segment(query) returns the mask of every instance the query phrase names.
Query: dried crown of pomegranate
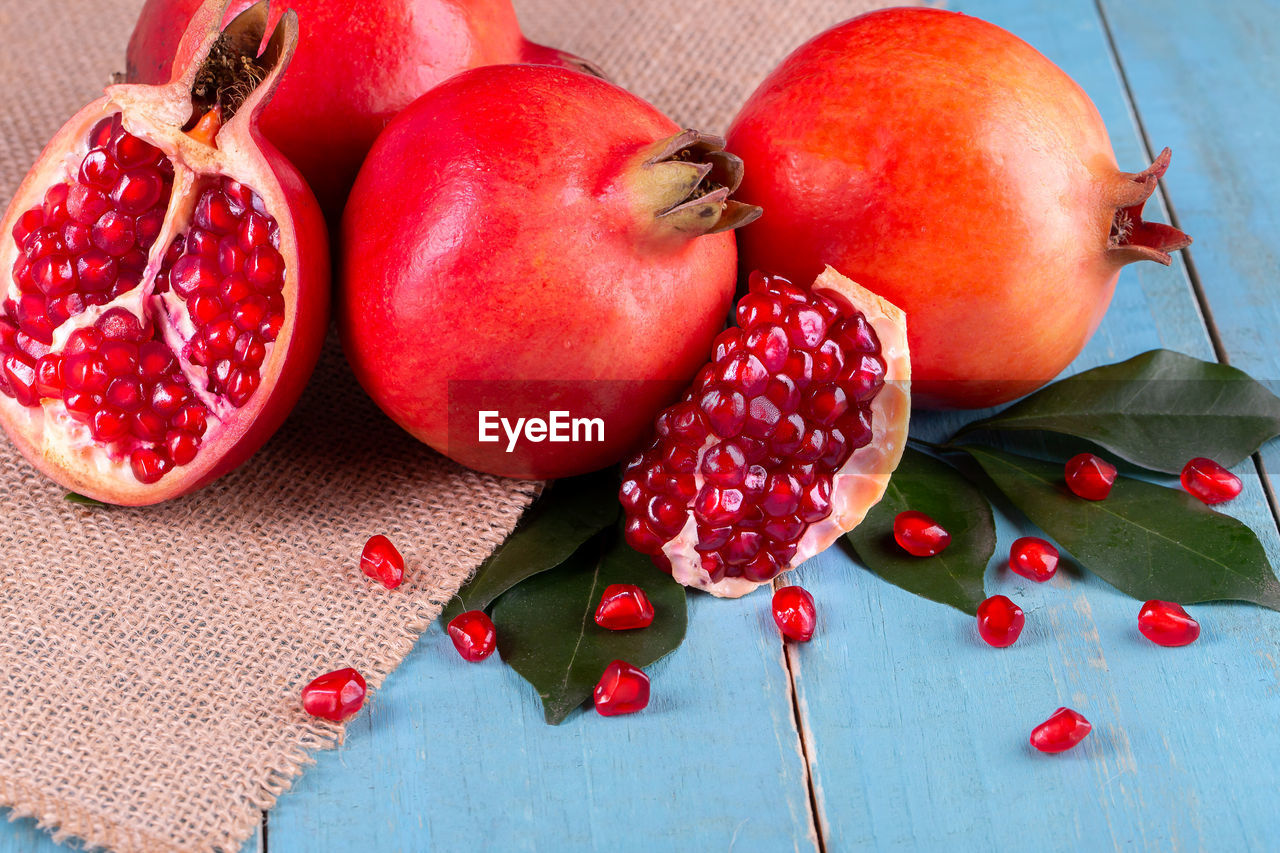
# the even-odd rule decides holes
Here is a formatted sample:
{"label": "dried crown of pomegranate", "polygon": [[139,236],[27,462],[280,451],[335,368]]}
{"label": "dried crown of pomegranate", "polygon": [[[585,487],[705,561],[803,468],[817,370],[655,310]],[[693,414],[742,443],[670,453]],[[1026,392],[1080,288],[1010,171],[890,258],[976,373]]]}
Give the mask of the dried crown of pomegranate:
{"label": "dried crown of pomegranate", "polygon": [[115,504],[149,504],[188,492],[231,470],[261,445],[290,410],[316,361],[327,320],[327,246],[318,208],[297,174],[273,149],[262,147],[255,120],[287,64],[297,40],[297,16],[287,12],[269,33],[266,2],[245,11],[220,32],[221,5],[208,2],[183,37],[201,45],[193,54],[202,57],[164,86],[116,85],[73,117],[51,141],[17,192],[0,227],[0,271],[5,275],[0,320],[0,420],[19,449],[44,473],[74,491]]}
{"label": "dried crown of pomegranate", "polygon": [[737,325],[718,337],[713,355],[683,400],[659,415],[656,438],[626,469],[621,492],[628,542],[681,582],[723,597],[740,597],[821,551],[857,524],[881,497],[905,447],[910,409],[910,369],[905,317],[899,309],[828,267],[809,288],[800,288],[781,278],[752,274],[750,292],[737,303]]}

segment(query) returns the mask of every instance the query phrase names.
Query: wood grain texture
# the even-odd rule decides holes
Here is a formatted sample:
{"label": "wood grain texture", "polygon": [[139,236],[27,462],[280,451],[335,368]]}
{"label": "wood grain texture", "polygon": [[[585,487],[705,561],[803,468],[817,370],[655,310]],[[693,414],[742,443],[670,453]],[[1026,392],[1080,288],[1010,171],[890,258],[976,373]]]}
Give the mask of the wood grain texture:
{"label": "wood grain texture", "polygon": [[[822,623],[813,643],[792,653],[826,848],[1070,850],[1075,849],[1265,849],[1280,828],[1272,792],[1280,778],[1280,740],[1269,734],[1280,722],[1280,621],[1275,614],[1242,604],[1193,607],[1205,628],[1200,642],[1183,650],[1158,649],[1135,630],[1139,604],[1070,564],[1051,582],[1040,586],[1010,574],[1003,565],[1011,541],[1030,531],[1007,513],[998,518],[1001,545],[988,575],[989,592],[1012,596],[1027,612],[1027,628],[1016,646],[997,651],[979,641],[973,621],[886,586],[833,549],[802,568],[801,579],[822,605]],[[1139,169],[1148,161],[1100,17],[1092,2],[961,0],[950,7],[991,20],[1019,34],[1068,71],[1093,96],[1112,134],[1121,168]],[[1119,360],[1158,345],[1209,359],[1213,351],[1183,262],[1168,269],[1150,265],[1126,269],[1103,326],[1071,371]],[[1025,741],[1030,730],[1060,705],[1071,705],[1094,721],[1094,734],[1074,752],[1053,757],[1036,754]],[[1253,465],[1242,464],[1247,492],[1225,508],[1260,532],[1274,563],[1280,541]],[[1168,4],[1148,4],[1145,16],[1123,3],[1127,26],[1167,32]],[[953,415],[924,417],[917,426],[928,434],[944,435],[958,420]],[[1234,184],[1217,192],[1255,194],[1258,186],[1240,174],[1213,177]],[[1175,149],[1172,175],[1188,165],[1185,140],[1154,139]],[[1183,54],[1165,55],[1193,75],[1196,63]],[[1213,127],[1200,126],[1201,145],[1217,145]],[[1198,249],[1215,235],[1203,235],[1184,218]],[[1227,88],[1199,96],[1219,100],[1238,96]],[[1252,293],[1275,292],[1273,282],[1257,280]],[[1142,92],[1137,109],[1143,118],[1148,105]],[[1190,41],[1198,31],[1184,25],[1182,31]],[[1174,87],[1165,97],[1186,98]],[[1167,214],[1156,203],[1153,218]]]}

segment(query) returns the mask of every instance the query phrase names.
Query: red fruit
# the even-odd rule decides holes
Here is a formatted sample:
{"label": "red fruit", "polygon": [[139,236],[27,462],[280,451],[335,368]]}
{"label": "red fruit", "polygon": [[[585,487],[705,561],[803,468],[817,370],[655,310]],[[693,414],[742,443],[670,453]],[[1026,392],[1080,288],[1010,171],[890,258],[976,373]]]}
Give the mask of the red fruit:
{"label": "red fruit", "polygon": [[1142,220],[1143,206],[1170,162],[1166,151],[1145,172],[1120,173],[1101,118],[1085,93],[1060,69],[1014,35],[976,18],[943,10],[914,8],[879,11],[842,23],[797,49],[756,89],[728,132],[728,145],[748,166],[740,198],[763,206],[768,215],[742,233],[743,264],[804,280],[831,264],[901,307],[910,319],[915,401],[921,405],[971,408],[996,405],[1049,382],[1080,352],[1106,311],[1121,266],[1143,258],[1169,264],[1169,253],[1191,243],[1178,229]]}
{"label": "red fruit", "polygon": [[727,598],[743,595],[822,550],[855,526],[879,499],[902,454],[908,423],[910,369],[903,315],[895,308],[829,268],[809,288],[755,272],[737,311],[738,327],[721,334],[712,356],[682,400],[657,417],[656,437],[626,467],[621,491],[628,542],[681,582]]}
{"label": "red fruit", "polygon": [[1065,478],[1068,488],[1079,497],[1095,501],[1103,500],[1109,495],[1116,477],[1117,469],[1105,460],[1091,453],[1081,453],[1067,461],[1065,465]]}
{"label": "red fruit", "polygon": [[[650,105],[605,81],[563,69],[530,65],[484,67],[460,74],[416,101],[387,126],[365,162],[346,208],[340,318],[346,354],[365,389],[395,421],[427,444],[471,468],[513,477],[559,478],[614,464],[642,438],[656,412],[692,377],[724,320],[736,281],[735,227],[759,212],[727,199],[741,178],[737,159],[721,150],[721,140],[679,128]],[[542,422],[511,446],[499,417],[519,436],[518,419]]]}
{"label": "red fruit", "polygon": [[1008,647],[1015,643],[1023,630],[1025,619],[1023,610],[1006,596],[998,595],[987,598],[979,606],[977,612],[977,624],[979,633],[983,640],[992,646],[999,648]]}
{"label": "red fruit", "polygon": [[933,557],[947,548],[951,540],[950,533],[929,516],[922,512],[909,510],[897,514],[894,521],[894,537],[899,546],[912,555],[918,557]]}
{"label": "red fruit", "polygon": [[615,660],[607,666],[593,692],[595,707],[598,713],[604,716],[611,716],[634,713],[643,709],[647,706],[650,696],[650,682],[648,677],[643,671],[622,660]]}
{"label": "red fruit", "polygon": [[[392,0],[354,5],[336,0],[289,0],[271,6],[276,14],[290,7],[301,17],[302,37],[289,74],[262,118],[263,133],[300,169],[335,222],[363,158],[381,129],[416,97],[459,71],[479,65],[530,62],[590,68],[590,64],[562,52],[526,41],[521,33],[510,0]],[[129,82],[159,83],[168,80],[176,50],[180,66],[190,53],[177,45],[186,24],[201,0],[147,0],[130,39],[127,56]],[[230,0],[226,20],[248,8],[253,0]]]}
{"label": "red fruit", "polygon": [[1060,707],[1046,721],[1035,727],[1030,736],[1030,744],[1039,751],[1047,753],[1059,753],[1073,748],[1088,735],[1092,728],[1090,722],[1077,712],[1068,708]]}
{"label": "red fruit", "polygon": [[780,631],[785,638],[799,642],[808,642],[815,632],[817,615],[814,600],[811,594],[800,586],[793,585],[780,588],[774,593],[772,601],[772,612],[774,620]]}
{"label": "red fruit", "polygon": [[1045,582],[1052,578],[1057,571],[1060,555],[1057,549],[1046,540],[1034,537],[1022,537],[1014,542],[1010,551],[1009,567],[1013,572],[1036,582]]}
{"label": "red fruit", "polygon": [[1198,457],[1188,461],[1182,470],[1180,480],[1185,490],[1206,504],[1211,505],[1231,500],[1238,496],[1242,489],[1242,480],[1227,469],[1211,459]]}
{"label": "red fruit", "polygon": [[493,653],[496,647],[496,629],[490,617],[481,610],[471,610],[458,615],[448,623],[447,630],[456,649],[463,658],[470,662],[482,661]]}
{"label": "red fruit", "polygon": [[360,562],[362,573],[380,582],[389,589],[397,588],[401,583],[404,575],[404,559],[387,537],[381,534],[370,537],[363,549]]}
{"label": "red fruit", "polygon": [[[238,54],[236,45],[257,47],[266,29],[264,4],[235,19],[216,43],[217,2],[202,8],[184,39],[186,54],[200,55],[165,86],[117,85],[72,118],[55,136],[21,185],[0,227],[0,274],[7,276],[7,297],[0,309],[0,421],[16,446],[36,467],[68,489],[105,502],[130,505],[150,504],[190,492],[240,465],[276,430],[297,399],[316,362],[327,324],[328,264],[325,229],[314,200],[295,170],[269,146],[261,146],[255,122],[289,60],[297,39],[296,15],[285,15],[274,29],[262,59]],[[283,260],[276,275],[260,287],[281,323],[279,336],[263,342],[264,358],[252,366],[224,347],[223,325],[237,306],[223,303],[214,315],[199,316],[194,302],[219,291],[224,271],[204,265],[194,252],[218,229],[237,229],[254,216],[270,226],[256,240]],[[221,212],[215,223],[199,212],[211,207]]]}
{"label": "red fruit", "polygon": [[351,668],[345,668],[319,676],[303,688],[301,696],[304,710],[311,715],[334,722],[343,722],[356,714],[362,707],[367,694],[366,682],[359,672]]}
{"label": "red fruit", "polygon": [[1171,647],[1185,646],[1195,641],[1200,636],[1200,625],[1177,603],[1158,600],[1151,600],[1144,603],[1139,613],[1138,624],[1140,632],[1152,642],[1162,646]]}
{"label": "red fruit", "polygon": [[611,584],[605,589],[595,615],[596,625],[611,630],[630,630],[648,627],[653,621],[654,617],[653,606],[641,588],[632,584]]}

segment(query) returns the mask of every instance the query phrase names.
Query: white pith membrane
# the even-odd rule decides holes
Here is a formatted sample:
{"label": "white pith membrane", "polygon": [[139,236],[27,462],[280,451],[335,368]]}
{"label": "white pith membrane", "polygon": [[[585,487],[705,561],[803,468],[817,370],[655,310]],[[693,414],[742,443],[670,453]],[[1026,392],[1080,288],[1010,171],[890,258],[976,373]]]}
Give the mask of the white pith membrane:
{"label": "white pith membrane", "polygon": [[[845,303],[863,315],[877,335],[885,367],[884,384],[870,403],[872,439],[865,446],[855,449],[832,476],[830,514],[808,525],[797,544],[794,555],[778,572],[789,570],[829,547],[837,538],[857,526],[881,498],[906,445],[910,412],[910,363],[904,312],[829,267],[813,283],[812,290]],[[670,564],[672,576],[683,585],[699,588],[719,597],[737,598],[769,583],[728,575],[715,582],[703,566],[701,553],[694,548],[699,538],[695,513],[690,509],[686,522],[677,534],[660,549]],[[707,450],[724,439],[712,433],[698,451],[693,483],[700,493],[706,480],[701,467]]]}
{"label": "white pith membrane", "polygon": [[[89,134],[103,119],[119,113],[125,132],[161,150],[173,166],[174,175],[161,231],[147,251],[146,265],[137,285],[101,305],[92,305],[55,327],[51,351],[60,353],[76,330],[92,327],[109,311],[122,308],[139,320],[144,335],[162,341],[177,359],[179,373],[196,399],[205,407],[206,427],[199,437],[200,448],[187,464],[171,464],[158,481],[143,484],[136,475],[129,453],[95,438],[89,425],[74,419],[60,397],[42,396],[38,405],[26,406],[8,394],[0,392],[0,411],[11,438],[44,473],[76,492],[121,503],[151,503],[187,490],[190,484],[214,476],[223,452],[205,452],[211,445],[229,446],[242,436],[265,403],[289,347],[266,341],[256,386],[235,405],[224,392],[209,391],[212,361],[205,367],[191,360],[191,340],[196,329],[186,300],[171,288],[156,294],[156,280],[172,243],[192,229],[195,207],[203,192],[228,180],[239,182],[257,202],[281,196],[277,180],[260,155],[240,143],[247,133],[232,126],[250,119],[249,103],[216,134],[215,148],[183,132],[191,106],[186,94],[187,82],[176,82],[166,87],[112,86],[105,97],[79,112],[54,138],[14,198],[0,233],[0,275],[4,275],[4,300],[19,300],[21,292],[13,270],[21,252],[12,232],[21,215],[42,205],[47,189],[59,183],[78,183],[79,168],[90,148]],[[278,305],[284,321],[276,320],[275,342],[289,341],[294,324],[291,294],[296,290],[295,243],[286,216],[264,210],[272,229],[269,243],[278,253],[284,267]],[[155,91],[167,88],[166,97],[157,98]]]}

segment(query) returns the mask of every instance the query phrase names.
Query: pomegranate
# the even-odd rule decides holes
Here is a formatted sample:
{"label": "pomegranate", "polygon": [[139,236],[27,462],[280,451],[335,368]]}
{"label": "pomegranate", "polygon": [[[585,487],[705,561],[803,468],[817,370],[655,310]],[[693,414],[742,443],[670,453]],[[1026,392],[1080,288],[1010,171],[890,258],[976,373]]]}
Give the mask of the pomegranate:
{"label": "pomegranate", "polygon": [[1064,476],[1066,484],[1072,493],[1082,498],[1093,501],[1100,501],[1109,496],[1117,475],[1116,467],[1093,453],[1081,453],[1068,460],[1064,467]]}
{"label": "pomegranate", "polygon": [[610,584],[605,589],[594,616],[597,626],[615,631],[633,630],[647,627],[652,624],[655,614],[652,604],[642,589],[635,584]]}
{"label": "pomegranate", "polygon": [[622,660],[615,660],[608,665],[593,691],[593,698],[596,711],[603,716],[613,716],[634,713],[647,707],[650,697],[650,680],[644,671]]}
{"label": "pomegranate", "polygon": [[880,498],[903,453],[908,424],[910,368],[903,315],[893,306],[829,268],[809,288],[753,272],[748,293],[737,303],[737,324],[717,337],[711,362],[704,366],[682,400],[659,415],[655,438],[626,467],[621,488],[626,540],[682,583],[725,597],[740,597],[825,548],[857,524]]}
{"label": "pomegranate", "polygon": [[783,637],[798,642],[807,642],[811,640],[816,629],[817,614],[813,595],[798,585],[779,587],[774,594],[771,608],[774,621]]}
{"label": "pomegranate", "polygon": [[304,710],[311,715],[336,723],[341,723],[358,713],[364,703],[367,693],[366,681],[359,672],[351,667],[322,674],[304,687],[301,694],[301,699]]}
{"label": "pomegranate", "polygon": [[[291,7],[300,15],[301,37],[291,70],[261,118],[264,134],[301,170],[330,216],[336,221],[363,159],[379,132],[393,116],[426,90],[461,70],[480,65],[531,62],[590,68],[587,62],[526,40],[521,33],[510,0],[402,0],[354,5],[336,0],[286,0],[277,4],[276,15]],[[193,46],[179,51],[180,34],[203,0],[146,0],[128,46],[127,77],[130,82],[159,83],[168,80],[171,68],[188,62]],[[226,13],[227,21],[249,6],[253,0],[229,0]]]}
{"label": "pomegranate", "polygon": [[1150,600],[1145,602],[1139,612],[1138,623],[1139,630],[1144,636],[1155,644],[1167,647],[1178,647],[1188,645],[1198,639],[1201,629],[1199,624],[1180,604],[1159,600]]}
{"label": "pomegranate", "polygon": [[479,662],[490,656],[496,648],[497,637],[495,625],[487,614],[480,610],[472,610],[460,614],[452,619],[447,626],[447,631],[459,655],[469,662]]}
{"label": "pomegranate", "polygon": [[265,2],[242,13],[220,33],[212,9],[202,10],[184,37],[182,53],[195,59],[165,85],[118,85],[70,119],[51,141],[19,188],[0,227],[0,270],[5,275],[0,321],[0,423],[23,454],[41,471],[75,492],[112,504],[151,504],[198,488],[238,466],[273,433],[295,403],[317,359],[327,323],[328,263],[324,221],[299,175],[258,133],[255,120],[288,63],[297,40],[297,18],[289,13],[269,32]]}
{"label": "pomegranate", "polygon": [[368,539],[362,551],[360,564],[363,574],[382,583],[388,589],[397,588],[403,581],[405,565],[403,556],[385,535],[377,534]]}
{"label": "pomegranate", "polygon": [[740,162],[722,149],[722,140],[678,127],[646,102],[596,77],[548,66],[488,66],[459,74],[412,103],[379,137],[359,174],[344,217],[340,320],[346,354],[360,382],[387,414],[416,437],[468,467],[511,477],[556,479],[614,464],[638,442],[656,414],[694,374],[723,323],[737,279],[734,228],[760,212],[729,199],[741,178]]}
{"label": "pomegranate", "polygon": [[1060,559],[1060,553],[1050,542],[1037,537],[1021,537],[1013,543],[1010,550],[1009,567],[1011,571],[1030,580],[1040,583],[1050,580],[1056,573]]}
{"label": "pomegranate", "polygon": [[1085,93],[1059,68],[1014,35],[976,18],[939,9],[901,8],[874,12],[840,24],[797,49],[763,82],[741,110],[728,133],[728,145],[747,165],[740,198],[763,206],[769,215],[742,233],[743,264],[803,280],[830,264],[901,307],[910,319],[914,395],[918,405],[972,408],[995,405],[1036,389],[1058,374],[1083,347],[1107,309],[1121,266],[1140,259],[1169,264],[1169,253],[1191,242],[1176,228],[1142,220],[1143,206],[1170,162],[1167,149],[1150,168],[1134,174],[1119,172],[1101,117]]}
{"label": "pomegranate", "polygon": [[1197,457],[1187,461],[1180,474],[1180,482],[1185,490],[1207,505],[1212,505],[1232,500],[1241,493],[1243,484],[1240,478],[1214,460],[1203,457]]}
{"label": "pomegranate", "polygon": [[1034,728],[1030,736],[1030,743],[1037,750],[1047,753],[1060,753],[1071,749],[1078,745],[1092,730],[1092,724],[1081,714],[1069,708],[1060,707],[1046,720]]}
{"label": "pomegranate", "polygon": [[951,540],[950,533],[931,517],[922,512],[909,510],[898,513],[894,520],[893,531],[894,539],[902,549],[913,556],[920,557],[936,556],[948,547]]}
{"label": "pomegranate", "polygon": [[981,602],[977,610],[977,625],[980,636],[989,645],[999,648],[1003,648],[1013,645],[1020,636],[1025,624],[1025,615],[1023,610],[1007,596],[997,595],[988,598]]}

